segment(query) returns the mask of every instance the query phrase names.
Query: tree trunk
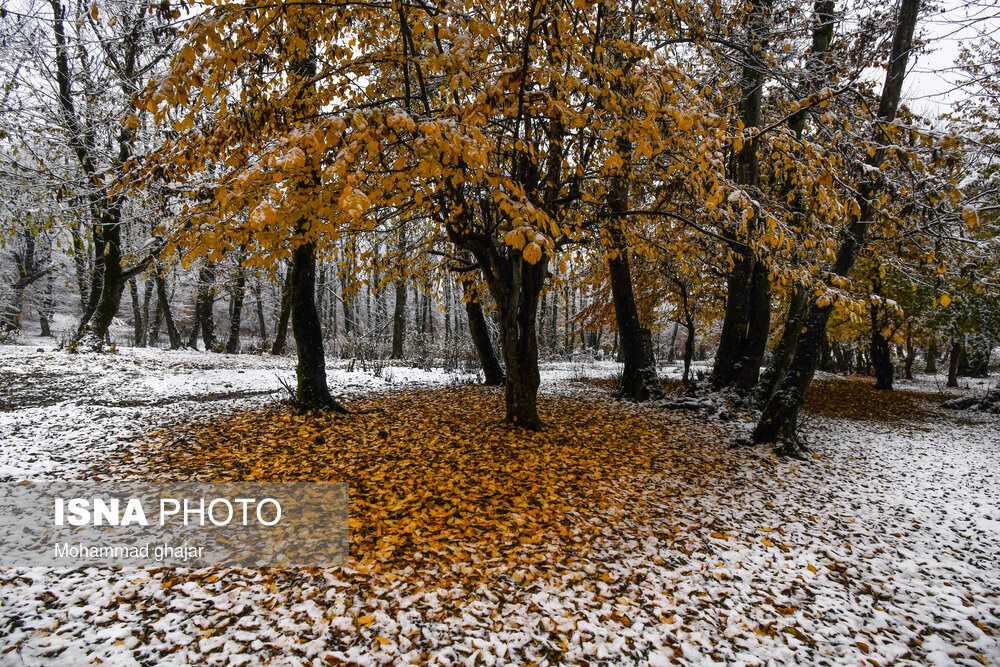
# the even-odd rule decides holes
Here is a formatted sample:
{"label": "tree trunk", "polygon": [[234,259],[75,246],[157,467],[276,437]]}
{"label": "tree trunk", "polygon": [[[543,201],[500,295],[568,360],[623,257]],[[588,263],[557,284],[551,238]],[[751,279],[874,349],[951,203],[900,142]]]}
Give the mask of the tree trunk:
{"label": "tree trunk", "polygon": [[268,349],[268,334],[261,294],[261,286],[258,279],[254,281],[253,291],[255,302],[255,311],[258,323],[261,346],[262,351]]}
{"label": "tree trunk", "polygon": [[807,297],[807,288],[803,285],[795,285],[792,289],[787,316],[782,335],[774,350],[771,363],[762,374],[757,395],[759,405],[766,405],[773,394],[779,382],[787,373],[796,350],[808,304]]}
{"label": "tree trunk", "polygon": [[[619,396],[633,401],[659,400],[666,396],[657,374],[649,330],[642,326],[635,300],[630,270],[628,245],[620,216],[629,209],[629,186],[624,177],[614,177],[612,181],[608,197],[609,220],[607,230],[611,243],[611,250],[607,258],[608,270],[617,326],[624,364]],[[630,152],[631,146],[626,140],[619,139],[619,148]]]}
{"label": "tree trunk", "polygon": [[952,388],[958,387],[958,372],[961,358],[964,352],[962,342],[956,337],[952,337],[949,356],[949,361],[948,376],[946,386]]}
{"label": "tree trunk", "polygon": [[181,338],[174,321],[170,310],[169,301],[166,289],[165,279],[161,272],[161,268],[157,267],[155,279],[158,299],[158,307],[163,315],[169,340],[171,350],[175,350],[181,348]]}
{"label": "tree trunk", "polygon": [[312,410],[327,410],[347,414],[346,409],[333,399],[327,385],[322,331],[315,303],[315,247],[311,242],[297,246],[293,253],[292,262],[291,310],[292,330],[296,345],[297,367],[296,407],[301,412]]}
{"label": "tree trunk", "polygon": [[40,334],[43,337],[53,337],[50,321],[54,312],[53,283],[53,277],[50,275],[47,281],[46,292],[39,312]]}
{"label": "tree trunk", "polygon": [[214,265],[207,261],[199,271],[194,318],[194,322],[189,341],[190,348],[197,349],[197,337],[200,330],[206,351],[213,351],[216,341],[214,333],[214,302],[215,298],[214,289],[215,276]]}
{"label": "tree trunk", "polygon": [[[774,442],[780,438],[784,440],[791,453],[799,448],[795,437],[798,415],[817,366],[821,344],[833,304],[820,305],[813,296],[804,324],[798,348],[789,371],[766,407],[753,433],[754,443]],[[894,32],[888,70],[878,111],[878,118],[885,124],[891,123],[895,117],[898,106],[920,5],[920,0],[901,0]],[[867,230],[876,213],[871,200],[878,194],[875,181],[865,180],[860,187],[860,212],[848,225],[833,268],[834,275],[847,276],[863,247]],[[885,147],[888,143],[879,124],[873,139],[878,146],[865,162],[870,167],[878,171],[885,158]]]}
{"label": "tree trunk", "polygon": [[684,366],[682,382],[686,386],[690,385],[691,377],[690,372],[695,353],[695,325],[693,317],[687,316],[685,320],[686,338],[684,348]]}
{"label": "tree trunk", "polygon": [[503,360],[506,371],[505,396],[507,423],[533,430],[541,429],[543,425],[537,410],[537,391],[540,383],[536,323],[539,299],[547,271],[548,257],[544,256],[533,265],[521,258],[520,252],[506,249],[499,250],[491,245],[479,244],[475,238],[470,242],[452,231],[452,241],[473,253],[482,270],[498,311]]}
{"label": "tree trunk", "polygon": [[[726,308],[717,357],[712,376],[712,385],[716,388],[733,387],[741,392],[747,392],[757,386],[761,366],[766,348],[770,321],[770,285],[767,267],[743,239],[751,238],[756,232],[760,215],[748,221],[745,233],[728,233],[734,260],[734,267],[727,279]],[[758,59],[763,57],[765,50],[766,15],[771,7],[771,0],[751,0],[747,31],[753,54],[743,65],[741,76],[740,118],[745,128],[752,133],[761,123],[762,93],[766,68]],[[757,140],[746,139],[737,154],[735,162],[736,182],[754,197],[760,181]]]}
{"label": "tree trunk", "polygon": [[913,365],[915,358],[915,353],[916,349],[912,333],[912,332],[908,326],[906,342],[906,357],[904,367],[904,375],[907,380],[913,380]]}
{"label": "tree trunk", "polygon": [[482,307],[481,296],[475,286],[468,281],[462,280],[465,300],[465,309],[467,314],[470,333],[476,352],[484,373],[484,384],[488,386],[497,386],[505,384],[505,373],[496,355],[490,337],[486,319]]}
{"label": "tree trunk", "polygon": [[406,324],[405,319],[407,288],[406,283],[402,279],[395,281],[395,302],[393,314],[393,322],[392,349],[391,358],[396,359],[402,359],[404,355],[404,347]]}
{"label": "tree trunk", "polygon": [[290,265],[286,270],[286,274],[281,294],[281,302],[278,321],[275,332],[275,338],[270,353],[273,355],[280,355],[284,353],[286,342],[289,321],[292,305],[292,269]]}
{"label": "tree trunk", "polygon": [[235,283],[232,294],[232,300],[229,327],[229,333],[225,349],[227,354],[234,354],[238,352],[240,337],[240,332],[242,324],[242,311],[245,292],[246,280],[245,269],[240,262],[236,268],[236,276]]}
{"label": "tree trunk", "polygon": [[130,291],[133,316],[134,346],[138,347],[145,347],[146,345],[144,332],[145,330],[136,280],[134,278],[128,282],[128,287]]}
{"label": "tree trunk", "polygon": [[939,351],[938,342],[936,338],[932,338],[926,349],[926,362],[925,371],[929,374],[936,374],[937,370],[937,363]]}
{"label": "tree trunk", "polygon": [[870,354],[874,368],[876,380],[876,390],[893,390],[894,368],[891,358],[889,341],[883,334],[877,322],[877,316],[873,316],[873,325],[871,333]]}
{"label": "tree trunk", "polygon": [[535,320],[538,303],[530,303],[533,289],[531,285],[524,285],[522,298],[508,298],[504,306],[499,307],[500,313],[501,337],[505,366],[507,370],[505,387],[506,421],[511,424],[534,430],[541,429],[542,423],[537,411],[537,393],[540,381]]}

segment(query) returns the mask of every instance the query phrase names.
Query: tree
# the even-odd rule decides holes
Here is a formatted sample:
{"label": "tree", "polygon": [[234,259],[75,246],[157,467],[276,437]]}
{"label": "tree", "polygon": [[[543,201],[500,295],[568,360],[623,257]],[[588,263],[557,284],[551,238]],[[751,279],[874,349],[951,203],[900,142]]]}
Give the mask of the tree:
{"label": "tree", "polygon": [[[832,306],[829,301],[812,296],[797,349],[789,370],[768,403],[753,433],[754,442],[773,442],[781,438],[793,452],[796,447],[795,434],[799,412],[818,364],[820,352]],[[877,170],[884,162],[889,141],[885,128],[896,117],[920,6],[919,0],[901,0],[897,15],[886,77],[879,103],[872,148],[865,163],[871,169]],[[867,232],[876,214],[875,199],[878,194],[878,183],[873,177],[868,176],[862,180],[859,190],[858,211],[848,223],[830,274],[837,277],[847,277],[863,247]]]}

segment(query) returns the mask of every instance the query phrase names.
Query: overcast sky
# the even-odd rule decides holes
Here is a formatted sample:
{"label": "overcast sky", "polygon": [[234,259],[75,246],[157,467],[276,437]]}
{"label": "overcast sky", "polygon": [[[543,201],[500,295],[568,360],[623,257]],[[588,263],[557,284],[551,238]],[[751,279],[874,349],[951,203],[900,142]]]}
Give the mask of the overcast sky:
{"label": "overcast sky", "polygon": [[942,10],[926,17],[921,24],[921,33],[928,42],[927,48],[918,58],[908,75],[904,95],[913,110],[933,115],[948,111],[956,101],[965,96],[964,92],[956,89],[957,73],[954,68],[954,62],[960,51],[960,44],[985,39],[995,41],[1000,33],[1000,0],[974,0],[968,3],[957,0],[946,0],[938,4]]}

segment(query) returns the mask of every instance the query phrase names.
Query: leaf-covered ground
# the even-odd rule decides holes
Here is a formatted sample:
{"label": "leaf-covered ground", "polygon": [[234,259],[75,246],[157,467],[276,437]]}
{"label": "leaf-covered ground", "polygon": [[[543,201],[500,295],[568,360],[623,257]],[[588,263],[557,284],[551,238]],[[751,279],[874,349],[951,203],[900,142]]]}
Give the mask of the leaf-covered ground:
{"label": "leaf-covered ground", "polygon": [[535,435],[501,426],[501,392],[470,386],[408,389],[354,399],[350,407],[375,412],[347,417],[298,417],[273,404],[192,418],[168,429],[156,429],[90,466],[87,476],[199,479],[348,481],[351,485],[351,560],[347,568],[275,570],[0,570],[0,662],[14,664],[78,664],[98,660],[115,664],[726,664],[909,665],[1000,664],[1000,420],[995,416],[941,411],[936,394],[875,392],[865,381],[823,380],[811,398],[807,434],[816,456],[806,463],[781,461],[762,449],[728,449],[747,423],[612,401],[607,392],[564,376],[548,383],[540,408],[549,428]]}

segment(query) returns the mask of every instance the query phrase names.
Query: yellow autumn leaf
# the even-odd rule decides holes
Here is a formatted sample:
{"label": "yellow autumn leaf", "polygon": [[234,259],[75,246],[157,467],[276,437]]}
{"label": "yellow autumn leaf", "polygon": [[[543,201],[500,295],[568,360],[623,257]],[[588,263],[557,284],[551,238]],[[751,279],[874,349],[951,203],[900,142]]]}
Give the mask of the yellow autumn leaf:
{"label": "yellow autumn leaf", "polygon": [[524,247],[523,254],[524,260],[530,264],[536,264],[542,257],[542,249],[537,243],[533,242]]}

